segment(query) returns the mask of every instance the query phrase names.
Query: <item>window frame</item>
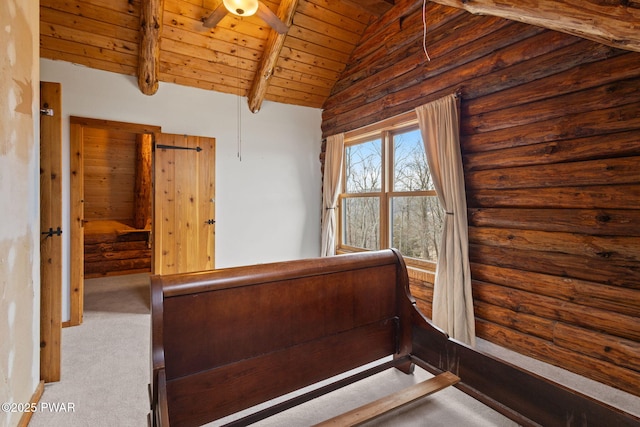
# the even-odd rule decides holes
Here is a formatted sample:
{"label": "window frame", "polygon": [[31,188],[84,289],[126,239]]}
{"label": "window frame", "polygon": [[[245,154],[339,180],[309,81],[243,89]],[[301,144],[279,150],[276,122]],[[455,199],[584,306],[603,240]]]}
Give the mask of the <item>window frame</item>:
{"label": "window frame", "polygon": [[[379,192],[354,193],[346,193],[347,182],[346,175],[347,162],[343,161],[341,191],[338,199],[337,232],[337,252],[341,253],[370,251],[367,249],[344,244],[344,203],[346,199],[365,197],[379,197],[379,249],[391,247],[392,237],[391,210],[393,197],[406,197],[437,196],[435,189],[431,190],[401,191],[394,191],[394,148],[393,137],[398,134],[419,129],[417,118],[414,111],[395,118],[368,126],[359,130],[346,133],[344,141],[344,155],[346,160],[346,151],[348,147],[368,142],[377,139],[381,140],[381,188]],[[408,266],[419,268],[430,271],[435,271],[436,262],[403,255]]]}

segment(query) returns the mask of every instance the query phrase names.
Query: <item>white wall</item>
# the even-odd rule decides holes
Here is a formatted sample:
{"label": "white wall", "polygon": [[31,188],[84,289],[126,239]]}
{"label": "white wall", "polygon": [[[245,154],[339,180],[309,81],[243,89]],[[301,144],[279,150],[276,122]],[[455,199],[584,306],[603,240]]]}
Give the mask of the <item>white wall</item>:
{"label": "white wall", "polygon": [[[147,96],[139,92],[136,78],[87,68],[64,62],[42,59],[40,63],[41,81],[61,82],[63,109],[63,191],[65,223],[62,230],[69,230],[69,115],[160,126],[165,133],[189,134],[216,138],[216,268],[319,256],[320,241],[321,181],[319,158],[321,143],[321,110],[269,102],[265,101],[260,112],[254,115],[248,110],[245,97],[241,101],[241,161],[238,157],[237,112],[237,96],[163,83],[155,95]],[[69,236],[65,236],[65,289],[63,293],[63,320],[69,318],[69,289],[68,270]]]}
{"label": "white wall", "polygon": [[[0,402],[24,403],[30,400],[39,382],[40,328],[40,237],[39,192],[39,114],[38,39],[39,11],[37,2],[22,0],[1,0],[0,5],[0,112]],[[22,413],[0,410],[0,427],[17,425]]]}

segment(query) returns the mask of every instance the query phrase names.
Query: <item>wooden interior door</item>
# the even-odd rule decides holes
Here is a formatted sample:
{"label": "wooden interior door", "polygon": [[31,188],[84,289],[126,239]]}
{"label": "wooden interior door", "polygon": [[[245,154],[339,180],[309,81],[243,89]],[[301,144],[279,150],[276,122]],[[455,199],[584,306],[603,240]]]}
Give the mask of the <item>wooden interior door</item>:
{"label": "wooden interior door", "polygon": [[154,243],[153,264],[153,272],[160,275],[208,270],[214,269],[215,251],[215,139],[195,136],[164,134],[156,134],[154,158],[154,207],[153,232]]}
{"label": "wooden interior door", "polygon": [[61,373],[62,261],[62,140],[61,84],[57,83],[41,82],[40,87],[40,199],[41,231],[41,298],[40,321],[40,378],[46,382],[60,381]]}

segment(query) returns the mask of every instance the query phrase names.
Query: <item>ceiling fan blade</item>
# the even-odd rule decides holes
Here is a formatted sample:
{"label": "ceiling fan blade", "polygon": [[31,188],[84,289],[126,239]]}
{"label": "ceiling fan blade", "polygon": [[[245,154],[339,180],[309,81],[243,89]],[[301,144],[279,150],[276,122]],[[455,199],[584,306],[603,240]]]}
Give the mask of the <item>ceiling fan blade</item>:
{"label": "ceiling fan blade", "polygon": [[282,22],[279,17],[260,1],[258,7],[256,14],[264,21],[280,34],[287,34],[289,27]]}
{"label": "ceiling fan blade", "polygon": [[228,12],[222,1],[219,6],[205,19],[204,18],[203,23],[204,27],[209,28],[213,28],[225,17]]}

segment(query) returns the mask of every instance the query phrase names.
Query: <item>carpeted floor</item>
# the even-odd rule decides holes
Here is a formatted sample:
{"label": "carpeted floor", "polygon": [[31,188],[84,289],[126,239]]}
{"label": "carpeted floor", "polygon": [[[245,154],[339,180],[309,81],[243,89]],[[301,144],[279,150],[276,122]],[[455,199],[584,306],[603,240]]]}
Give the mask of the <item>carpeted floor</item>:
{"label": "carpeted floor", "polygon": [[[41,401],[51,407],[58,406],[58,411],[38,411],[30,422],[30,427],[142,427],[146,426],[149,404],[147,387],[150,375],[150,331],[149,278],[147,274],[85,280],[85,320],[82,326],[62,329],[62,382],[46,385]],[[428,378],[432,375],[418,368],[413,375],[406,375],[396,370],[389,370],[256,424],[264,427],[306,426],[326,419]],[[516,424],[452,387],[369,423],[368,426],[483,426],[490,427],[515,426]],[[479,339],[478,348],[543,375],[640,416],[640,399],[628,394],[496,346]]]}
{"label": "carpeted floor", "polygon": [[37,412],[30,423],[30,427],[71,427],[75,426],[110,427],[133,427],[146,426],[149,409],[147,386],[149,379],[150,319],[149,290],[149,275],[143,274],[85,280],[85,303],[84,322],[80,326],[62,329],[62,381],[46,385],[41,402],[56,404],[73,405],[73,411],[63,412]]}

